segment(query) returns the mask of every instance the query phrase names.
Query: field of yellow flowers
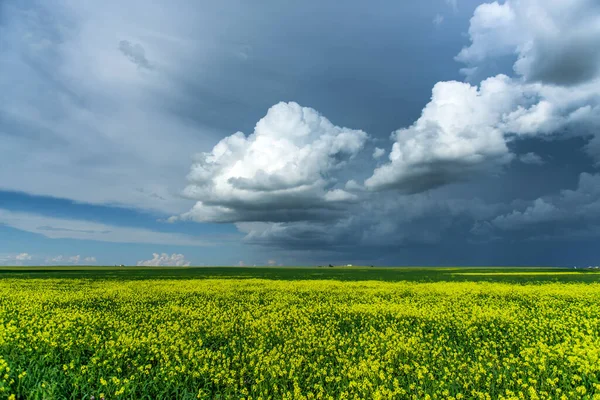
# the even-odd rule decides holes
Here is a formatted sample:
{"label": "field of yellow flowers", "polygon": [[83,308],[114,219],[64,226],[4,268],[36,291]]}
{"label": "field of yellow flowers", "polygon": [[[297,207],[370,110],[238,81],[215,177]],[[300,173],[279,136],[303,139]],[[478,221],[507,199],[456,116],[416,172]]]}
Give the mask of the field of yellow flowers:
{"label": "field of yellow flowers", "polygon": [[56,279],[12,279],[0,279],[0,399],[189,399],[204,398],[301,399],[389,398],[412,399],[557,399],[600,398],[600,283],[564,283],[517,284],[481,282],[405,282],[233,279],[126,280]]}

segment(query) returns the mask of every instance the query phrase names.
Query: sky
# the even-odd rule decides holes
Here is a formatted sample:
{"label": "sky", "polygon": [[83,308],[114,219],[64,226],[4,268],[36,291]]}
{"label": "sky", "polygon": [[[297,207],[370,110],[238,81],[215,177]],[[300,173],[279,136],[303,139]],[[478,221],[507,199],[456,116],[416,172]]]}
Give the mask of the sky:
{"label": "sky", "polygon": [[323,264],[400,265],[600,265],[597,249],[600,232],[600,5],[597,0],[511,0],[492,2],[465,0],[304,2],[170,1],[3,0],[0,4],[0,265],[318,265]]}

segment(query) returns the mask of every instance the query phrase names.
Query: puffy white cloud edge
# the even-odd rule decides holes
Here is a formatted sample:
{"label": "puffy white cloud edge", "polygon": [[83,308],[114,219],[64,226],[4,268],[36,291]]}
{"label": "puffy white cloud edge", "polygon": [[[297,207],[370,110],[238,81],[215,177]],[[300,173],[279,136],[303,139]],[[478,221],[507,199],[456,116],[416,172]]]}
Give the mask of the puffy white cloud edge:
{"label": "puffy white cloud edge", "polygon": [[296,103],[282,103],[272,106],[263,118],[257,123],[253,133],[248,136],[238,132],[223,139],[209,152],[199,154],[188,176],[189,183],[184,192],[185,196],[198,201],[189,212],[170,220],[185,219],[206,222],[314,220],[323,218],[323,213],[345,203],[356,201],[357,197],[341,188],[336,186],[335,174],[350,162],[363,147],[369,136],[365,132],[337,126],[311,108],[303,107]]}
{"label": "puffy white cloud edge", "polygon": [[137,266],[169,266],[186,267],[191,265],[190,261],[186,260],[184,254],[178,254],[174,253],[170,255],[166,253],[158,254],[160,253],[153,253],[153,258],[148,260],[141,260],[137,262]]}

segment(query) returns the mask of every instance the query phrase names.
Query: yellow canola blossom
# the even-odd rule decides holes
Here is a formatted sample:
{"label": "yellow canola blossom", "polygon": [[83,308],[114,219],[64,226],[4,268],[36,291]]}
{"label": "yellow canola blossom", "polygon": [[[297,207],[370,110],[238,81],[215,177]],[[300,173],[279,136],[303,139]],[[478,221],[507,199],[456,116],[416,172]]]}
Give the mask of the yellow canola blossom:
{"label": "yellow canola blossom", "polygon": [[600,398],[600,285],[568,283],[518,284],[479,282],[392,282],[287,281],[219,279],[126,281],[70,279],[0,279],[0,399],[57,399],[61,398],[152,399],[240,398],[251,399],[595,399]]}

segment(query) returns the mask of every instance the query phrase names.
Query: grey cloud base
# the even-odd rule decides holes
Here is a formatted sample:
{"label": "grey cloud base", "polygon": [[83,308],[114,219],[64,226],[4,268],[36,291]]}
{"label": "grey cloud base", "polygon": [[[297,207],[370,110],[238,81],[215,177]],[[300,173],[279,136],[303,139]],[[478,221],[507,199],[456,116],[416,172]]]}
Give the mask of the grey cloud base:
{"label": "grey cloud base", "polygon": [[[186,196],[197,201],[194,209],[178,218],[218,222],[235,222],[248,243],[285,248],[326,248],[347,251],[356,245],[362,248],[437,243],[448,240],[446,235],[459,235],[472,244],[503,239],[506,231],[524,229],[529,225],[566,222],[564,191],[557,200],[537,199],[523,211],[513,211],[514,204],[490,204],[462,195],[449,198],[442,189],[453,184],[468,185],[502,173],[514,167],[513,159],[530,166],[544,166],[544,157],[533,152],[514,154],[509,149],[511,143],[524,139],[556,140],[580,136],[591,141],[583,151],[600,161],[596,136],[600,130],[600,48],[597,44],[598,14],[593,19],[585,12],[598,11],[595,3],[581,0],[568,7],[552,1],[508,1],[502,4],[494,3],[480,5],[474,13],[469,31],[471,42],[456,57],[473,71],[496,58],[515,54],[514,76],[499,74],[477,83],[450,81],[438,82],[433,88],[430,100],[414,124],[391,133],[392,146],[385,161],[386,149],[376,147],[369,162],[361,158],[361,168],[373,171],[362,185],[349,172],[370,139],[365,132],[335,126],[315,110],[292,103],[278,103],[257,123],[254,133],[247,137],[239,132],[222,140],[211,152],[202,154],[190,173]],[[564,36],[549,33],[545,23],[560,31],[567,29],[568,21],[587,27]],[[545,16],[536,24],[526,24],[527,17],[533,10]],[[590,188],[590,175],[582,175],[580,185]],[[589,52],[585,60],[576,56]]]}
{"label": "grey cloud base", "polygon": [[[243,251],[261,253],[260,259],[286,260],[281,254],[326,252],[368,259],[443,261],[534,262],[552,253],[544,241],[598,240],[596,187],[600,158],[600,3],[595,0],[508,0],[481,4],[475,0],[366,3],[352,0],[339,4],[311,1],[280,4],[175,0],[171,3],[127,2],[108,0],[102,2],[6,0],[0,4],[0,158],[8,167],[0,168],[0,192],[18,192],[107,206],[128,207],[152,220],[169,218],[181,225],[153,226],[157,231],[40,214],[45,210],[13,210],[1,204],[0,218],[5,226],[49,239],[80,239],[88,242],[168,244],[190,248],[215,244],[189,234],[189,230],[235,229],[209,223],[235,224],[245,237]],[[172,256],[159,254],[147,263],[171,262]],[[240,233],[223,250],[239,245]],[[436,26],[431,23],[438,14],[444,19]],[[11,257],[29,250],[19,248]]]}
{"label": "grey cloud base", "polygon": [[211,152],[199,154],[188,176],[189,184],[183,193],[186,197],[198,201],[194,207],[179,218],[208,222],[329,220],[349,203],[356,201],[357,196],[337,186],[336,174],[350,162],[363,147],[368,137],[365,132],[336,126],[313,109],[300,106],[296,103],[279,103],[269,109],[266,115],[257,123],[253,134],[247,137],[240,131],[220,141]]}

